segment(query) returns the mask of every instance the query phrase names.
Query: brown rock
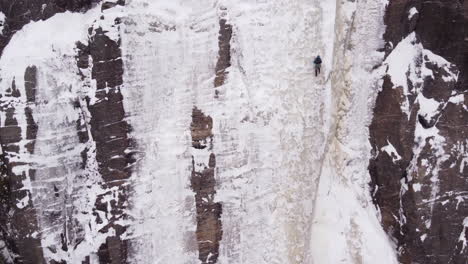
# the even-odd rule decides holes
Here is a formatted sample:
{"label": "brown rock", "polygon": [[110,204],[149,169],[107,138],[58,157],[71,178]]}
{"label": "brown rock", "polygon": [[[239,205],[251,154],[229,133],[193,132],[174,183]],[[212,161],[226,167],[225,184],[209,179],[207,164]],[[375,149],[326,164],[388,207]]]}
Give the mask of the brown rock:
{"label": "brown rock", "polygon": [[[230,43],[232,36],[232,26],[227,23],[226,19],[222,18],[219,21],[220,31],[219,29],[218,46],[219,46],[218,57],[215,70],[216,74],[214,81],[214,88],[218,87],[224,84],[225,80],[227,77],[228,73],[226,69],[231,66],[231,50],[230,52],[231,47]],[[218,96],[218,92],[216,89],[215,94],[215,98],[219,97]]]}
{"label": "brown rock", "polygon": [[[222,205],[214,202],[216,181],[214,176],[216,164],[216,159],[215,154],[211,153],[208,161],[198,159],[192,155],[192,162],[191,187],[195,194],[197,221],[196,237],[198,242],[199,256],[200,261],[204,264],[212,264],[216,263],[219,255],[219,244],[222,237],[222,225],[221,221]],[[192,147],[198,149],[203,149],[210,153],[212,149],[212,130],[213,122],[211,116],[205,116],[202,111],[194,107],[192,114],[192,122],[191,126],[192,138]],[[205,167],[200,171],[195,168],[200,166]]]}
{"label": "brown rock", "polygon": [[[393,48],[414,29],[418,41],[427,49],[453,63],[449,70],[460,73],[457,83],[442,79],[447,75],[446,70],[434,64],[428,63],[421,65],[433,71],[434,78],[419,79],[422,84],[421,95],[440,102],[440,106],[435,116],[429,117],[420,113],[416,89],[406,99],[400,87],[394,87],[389,76],[385,76],[382,90],[378,95],[370,128],[370,139],[375,157],[370,160],[369,170],[371,175],[374,201],[380,209],[385,230],[396,240],[401,263],[448,263],[463,264],[468,258],[468,250],[462,250],[459,238],[464,229],[463,221],[468,211],[466,199],[468,186],[468,176],[461,160],[466,147],[468,116],[465,103],[459,104],[448,103],[450,98],[467,89],[468,85],[466,77],[468,46],[464,40],[468,18],[468,10],[460,1],[432,1],[390,0],[385,19],[387,27],[384,37],[387,42],[387,56]],[[415,134],[415,126],[420,126],[424,129],[437,128],[445,142],[434,142],[434,136],[420,142]],[[387,145],[387,140],[393,145],[402,158],[396,162],[381,148]],[[409,117],[399,109],[405,100],[409,102],[411,111]],[[409,20],[408,12],[411,7],[416,7],[419,13]],[[410,87],[415,85],[408,80]]]}

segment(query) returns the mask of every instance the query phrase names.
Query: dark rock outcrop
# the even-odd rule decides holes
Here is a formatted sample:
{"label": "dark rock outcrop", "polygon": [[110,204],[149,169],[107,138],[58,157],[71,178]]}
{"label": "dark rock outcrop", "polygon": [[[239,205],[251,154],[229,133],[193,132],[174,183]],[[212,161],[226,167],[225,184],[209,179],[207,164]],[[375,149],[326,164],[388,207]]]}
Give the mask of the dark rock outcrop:
{"label": "dark rock outcrop", "polygon": [[219,255],[219,244],[222,238],[222,225],[221,221],[222,207],[220,203],[214,201],[216,183],[215,178],[216,158],[214,153],[212,153],[213,147],[213,136],[212,132],[213,122],[211,116],[205,116],[201,110],[194,108],[192,114],[191,134],[192,136],[192,147],[198,151],[209,153],[209,160],[200,160],[200,157],[192,156],[191,188],[195,193],[197,227],[196,234],[198,243],[199,255],[200,261],[204,264],[212,264],[216,263]]}
{"label": "dark rock outcrop", "polygon": [[[390,0],[386,13],[385,20],[387,28],[384,36],[386,43],[386,56],[390,55],[401,41],[414,31],[416,38],[414,45],[421,45],[426,49],[452,63],[448,68],[429,61],[427,55],[421,54],[413,60],[418,78],[411,77],[408,68],[407,81],[410,91],[405,95],[403,88],[392,83],[392,76],[388,75],[384,77],[382,89],[377,98],[374,111],[374,116],[370,129],[370,140],[373,148],[374,156],[370,162],[369,169],[372,180],[373,198],[380,211],[384,228],[396,242],[401,263],[450,263],[463,264],[468,258],[468,248],[463,246],[463,234],[467,234],[464,222],[468,214],[468,172],[467,164],[463,162],[463,155],[467,148],[468,128],[467,98],[468,42],[465,38],[468,30],[468,5],[462,1],[440,1]],[[435,102],[438,106],[433,116],[429,116],[423,111],[425,99]],[[390,143],[401,158],[397,159],[382,149]],[[423,67],[433,72],[432,76],[424,76],[419,72]],[[450,80],[448,70],[458,75],[457,81]],[[406,101],[408,105],[409,112],[401,110]],[[418,11],[410,17],[410,10]],[[465,100],[453,100],[461,97]],[[421,136],[422,133],[430,136]]]}
{"label": "dark rock outcrop", "polygon": [[[130,150],[132,143],[128,135],[130,127],[126,121],[121,90],[123,82],[123,66],[120,41],[116,41],[108,37],[105,30],[99,27],[90,29],[91,34],[88,44],[78,43],[77,66],[82,69],[89,69],[88,59],[92,59],[91,78],[96,84],[95,98],[87,98],[87,108],[91,116],[90,125],[90,131],[96,146],[96,158],[99,172],[103,179],[102,188],[108,191],[98,196],[95,206],[96,221],[105,225],[99,232],[106,233],[111,229],[115,230],[115,235],[107,237],[106,242],[100,247],[98,252],[100,263],[126,263],[127,255],[127,242],[120,237],[126,232],[126,227],[117,222],[127,219],[125,211],[127,202],[128,190],[128,180],[131,174],[131,165],[134,161]],[[77,126],[79,138],[83,142],[89,139],[84,132],[83,124],[79,122]],[[83,163],[89,162],[86,153],[82,153]],[[105,215],[107,219],[102,219],[101,215]],[[116,21],[115,28],[120,24]]]}
{"label": "dark rock outcrop", "polygon": [[[215,69],[216,75],[214,81],[214,87],[216,88],[224,84],[226,78],[228,74],[227,68],[231,66],[231,46],[230,42],[232,37],[232,27],[224,17],[219,20],[219,24],[220,30],[219,28],[218,47],[219,45],[218,58]],[[218,98],[219,91],[215,89],[215,98]]]}

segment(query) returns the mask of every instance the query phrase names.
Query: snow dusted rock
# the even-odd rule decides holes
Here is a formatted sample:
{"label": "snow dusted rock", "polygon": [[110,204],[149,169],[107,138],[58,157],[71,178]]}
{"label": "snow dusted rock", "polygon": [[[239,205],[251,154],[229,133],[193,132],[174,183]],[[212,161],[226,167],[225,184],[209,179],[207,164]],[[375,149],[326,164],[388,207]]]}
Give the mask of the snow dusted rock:
{"label": "snow dusted rock", "polygon": [[[468,213],[468,170],[466,161],[467,157],[468,137],[467,89],[468,85],[467,74],[468,67],[466,55],[468,51],[466,32],[468,12],[467,5],[457,1],[390,1],[385,18],[387,28],[384,36],[387,43],[386,58],[381,69],[384,75],[382,88],[376,100],[373,120],[370,130],[374,156],[371,160],[369,168],[372,180],[374,202],[378,205],[385,230],[395,239],[401,263],[465,263],[468,258],[467,237],[465,219]],[[396,152],[382,151],[389,146]]]}
{"label": "snow dusted rock", "polygon": [[[128,183],[131,173],[131,165],[135,162],[131,148],[131,141],[128,135],[130,128],[129,124],[124,120],[125,114],[121,89],[123,89],[123,64],[119,33],[120,18],[110,15],[113,20],[109,27],[104,23],[96,22],[89,30],[89,38],[86,44],[78,43],[79,50],[77,63],[84,81],[84,88],[96,92],[84,98],[85,106],[80,102],[79,109],[85,108],[89,113],[89,128],[90,136],[87,140],[82,138],[82,142],[91,141],[95,146],[95,152],[92,157],[96,161],[88,159],[91,148],[85,149],[81,154],[86,158],[83,162],[85,167],[91,163],[98,162],[98,171],[102,179],[101,185],[103,192],[98,194],[93,213],[96,217],[96,222],[101,225],[98,232],[112,234],[106,237],[106,242],[99,247],[98,255],[100,263],[111,263],[117,261],[124,264],[127,260],[127,243],[122,237],[126,230],[126,225],[124,221],[127,217],[125,210],[128,204],[128,196],[129,190]],[[102,7],[103,11],[116,6],[107,2]],[[105,11],[99,20],[105,20],[108,15]]]}
{"label": "snow dusted rock", "polygon": [[[47,20],[29,24],[15,34],[2,57],[2,77],[9,82],[3,82],[1,104],[2,109],[1,128],[2,163],[5,173],[1,176],[4,186],[1,223],[5,247],[3,257],[6,262],[30,263],[93,262],[95,258],[102,262],[126,259],[126,247],[120,236],[125,232],[125,224],[120,223],[125,216],[123,211],[127,202],[125,185],[132,161],[131,152],[126,150],[131,143],[127,137],[128,125],[122,120],[124,115],[120,90],[123,68],[118,40],[118,19],[111,14],[100,14],[99,10],[94,10],[85,18],[82,13],[66,13],[53,16]],[[28,42],[28,38],[35,33],[35,43]],[[110,23],[103,22],[105,15],[110,17]],[[21,54],[20,60],[15,54]]]}
{"label": "snow dusted rock", "polygon": [[[8,87],[0,97],[1,125],[0,131],[2,152],[1,157],[2,174],[1,213],[0,221],[2,242],[2,262],[41,263],[43,258],[43,254],[39,237],[37,213],[32,204],[31,188],[30,181],[34,180],[37,170],[31,166],[31,162],[21,158],[21,156],[34,154],[36,139],[38,131],[38,126],[35,120],[35,112],[39,107],[39,103],[36,97],[36,90],[38,83],[38,69],[32,62],[13,74],[11,78],[7,78],[7,74],[2,74]],[[76,11],[90,9],[92,1],[76,1],[0,1],[0,55],[13,35],[31,21],[44,20],[59,12],[63,12],[67,10]],[[17,82],[24,90],[20,92],[16,86]],[[19,49],[20,53],[26,51]],[[5,73],[5,67],[1,71]]]}

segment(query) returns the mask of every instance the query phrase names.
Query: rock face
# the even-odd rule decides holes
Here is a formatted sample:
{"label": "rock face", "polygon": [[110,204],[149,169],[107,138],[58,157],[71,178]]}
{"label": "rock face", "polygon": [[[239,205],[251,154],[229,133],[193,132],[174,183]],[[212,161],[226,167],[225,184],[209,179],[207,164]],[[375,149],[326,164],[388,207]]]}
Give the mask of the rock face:
{"label": "rock face", "polygon": [[[109,14],[110,23],[106,23],[104,15],[95,20],[88,30],[86,21],[73,21],[74,30],[81,30],[87,42],[78,37],[75,49],[51,50],[63,56],[58,60],[71,67],[63,74],[64,80],[57,76],[39,60],[40,68],[27,62],[23,77],[20,81],[12,68],[10,75],[3,72],[2,77],[12,82],[0,97],[1,118],[0,133],[2,177],[2,203],[0,219],[2,244],[0,262],[5,263],[63,263],[68,261],[72,263],[89,263],[97,259],[102,263],[126,263],[127,248],[125,240],[121,238],[126,229],[125,225],[128,188],[128,180],[133,162],[130,139],[126,136],[131,127],[124,121],[123,99],[121,94],[123,65],[118,34],[110,35],[119,31],[119,18]],[[39,3],[35,0],[9,3],[3,26],[2,50],[16,31],[31,20],[48,19],[56,13],[67,10],[84,11],[92,7],[92,1],[72,1]],[[63,99],[50,104],[47,93],[52,91]],[[122,1],[102,4],[102,10],[122,5]],[[89,250],[77,254],[84,247],[94,248],[92,257]],[[53,58],[45,57],[46,63],[57,65]],[[30,56],[35,50],[23,51]],[[70,97],[70,92],[76,94]]]}
{"label": "rock face", "polygon": [[466,159],[468,143],[468,116],[467,112],[468,86],[468,42],[466,38],[468,21],[468,3],[461,1],[390,1],[385,15],[386,32],[384,36],[386,43],[386,58],[382,67],[385,72],[382,89],[377,98],[375,105],[373,120],[370,126],[370,138],[374,156],[370,161],[369,170],[371,175],[374,201],[380,210],[382,223],[385,229],[396,242],[401,263],[465,263],[468,258],[467,242],[468,238],[468,171]]}

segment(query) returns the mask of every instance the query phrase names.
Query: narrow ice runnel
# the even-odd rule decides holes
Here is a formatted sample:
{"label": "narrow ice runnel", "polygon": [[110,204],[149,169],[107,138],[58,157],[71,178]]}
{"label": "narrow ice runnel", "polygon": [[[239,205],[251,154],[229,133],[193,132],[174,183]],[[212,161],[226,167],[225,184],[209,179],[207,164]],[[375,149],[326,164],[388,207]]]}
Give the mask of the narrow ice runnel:
{"label": "narrow ice runnel", "polygon": [[370,156],[370,146],[368,140],[368,126],[372,117],[373,106],[378,87],[379,72],[372,70],[383,60],[383,53],[377,52],[383,45],[381,38],[384,31],[383,19],[386,1],[350,1],[337,4],[337,16],[335,24],[334,60],[331,81],[334,109],[332,119],[336,122],[330,138],[328,150],[323,161],[317,200],[315,204],[311,244],[312,257],[310,263],[398,263],[393,244],[382,229],[376,210],[370,198],[369,185],[370,177],[367,169]]}

